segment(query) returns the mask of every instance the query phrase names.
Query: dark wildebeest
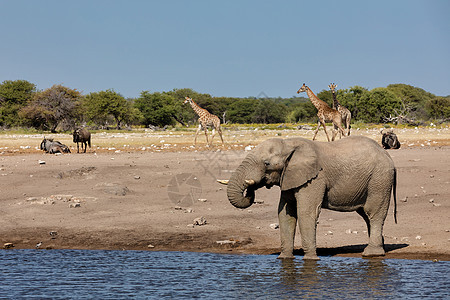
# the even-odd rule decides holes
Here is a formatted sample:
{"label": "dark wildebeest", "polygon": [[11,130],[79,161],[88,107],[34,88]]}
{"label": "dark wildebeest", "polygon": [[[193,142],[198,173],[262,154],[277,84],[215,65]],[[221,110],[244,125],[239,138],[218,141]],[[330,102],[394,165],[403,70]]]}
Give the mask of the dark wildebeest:
{"label": "dark wildebeest", "polygon": [[382,138],[382,145],[384,149],[399,149],[401,145],[396,135],[393,131],[393,129],[391,129],[383,130],[385,129],[381,130]]}
{"label": "dark wildebeest", "polygon": [[40,145],[40,149],[46,152],[51,154],[60,153],[71,153],[70,149],[65,145],[58,141],[54,141],[53,139],[46,139],[45,136]]}
{"label": "dark wildebeest", "polygon": [[81,143],[81,147],[83,151],[83,143],[84,145],[84,153],[86,153],[87,145],[88,144],[90,148],[91,146],[91,134],[87,129],[83,128],[82,129],[78,128],[80,129],[75,129],[73,133],[73,142],[76,143],[77,143],[77,153],[79,153],[79,143]]}

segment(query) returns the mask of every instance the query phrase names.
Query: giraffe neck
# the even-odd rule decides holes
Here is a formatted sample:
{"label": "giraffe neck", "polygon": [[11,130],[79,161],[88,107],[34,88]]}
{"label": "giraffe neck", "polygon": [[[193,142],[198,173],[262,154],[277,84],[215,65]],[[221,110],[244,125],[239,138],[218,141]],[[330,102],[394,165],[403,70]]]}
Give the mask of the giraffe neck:
{"label": "giraffe neck", "polygon": [[332,91],[333,99],[333,105],[336,110],[340,105],[340,104],[337,99],[336,96],[336,95],[335,91]]}
{"label": "giraffe neck", "polygon": [[190,103],[190,104],[196,114],[200,117],[204,116],[205,115],[205,111],[206,113],[208,112],[204,109],[200,107],[192,100],[188,102]]}
{"label": "giraffe neck", "polygon": [[307,91],[306,91],[309,98],[312,103],[318,110],[325,106],[329,106],[325,102],[321,100],[308,88],[307,87]]}

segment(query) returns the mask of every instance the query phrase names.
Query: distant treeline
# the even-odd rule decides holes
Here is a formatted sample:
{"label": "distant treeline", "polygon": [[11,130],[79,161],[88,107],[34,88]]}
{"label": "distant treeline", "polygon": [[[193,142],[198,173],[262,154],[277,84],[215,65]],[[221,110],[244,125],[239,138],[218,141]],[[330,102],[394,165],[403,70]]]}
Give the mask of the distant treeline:
{"label": "distant treeline", "polygon": [[[185,96],[191,97],[198,105],[219,117],[223,123],[282,123],[315,122],[317,111],[307,97],[279,98],[253,98],[215,97],[188,89],[176,89],[165,92],[142,91],[138,98],[125,99],[120,93],[113,90],[95,92],[85,95],[74,89],[57,84],[45,90],[38,90],[36,85],[25,80],[5,80],[0,85],[0,128],[19,127],[30,127],[54,132],[58,130],[68,130],[81,124],[102,128],[107,127],[121,128],[125,126],[137,125],[162,127],[168,125],[190,125],[196,122],[197,116],[188,104],[183,104]],[[416,87],[404,84],[392,84],[387,86],[369,90],[359,86],[337,90],[337,100],[352,112],[352,122],[377,123],[400,123],[419,124],[431,121],[440,123],[450,121],[450,96],[440,97]],[[317,91],[318,97],[332,106],[332,96],[330,90]]]}

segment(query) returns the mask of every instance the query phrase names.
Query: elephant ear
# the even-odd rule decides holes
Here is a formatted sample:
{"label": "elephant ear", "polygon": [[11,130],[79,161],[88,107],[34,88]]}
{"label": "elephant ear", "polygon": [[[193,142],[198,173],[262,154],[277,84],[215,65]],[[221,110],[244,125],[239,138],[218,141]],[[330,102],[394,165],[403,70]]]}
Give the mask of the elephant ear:
{"label": "elephant ear", "polygon": [[295,147],[288,157],[286,161],[285,167],[282,173],[281,178],[280,186],[282,191],[283,191],[302,186],[303,185],[312,179],[316,177],[321,169],[318,159],[317,154],[312,144],[308,142],[302,142],[301,144]]}

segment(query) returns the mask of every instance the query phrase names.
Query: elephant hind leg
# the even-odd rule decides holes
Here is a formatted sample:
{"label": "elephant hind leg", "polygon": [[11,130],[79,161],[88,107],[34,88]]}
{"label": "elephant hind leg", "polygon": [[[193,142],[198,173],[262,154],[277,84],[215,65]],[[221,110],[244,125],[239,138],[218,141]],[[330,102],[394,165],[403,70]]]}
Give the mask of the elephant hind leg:
{"label": "elephant hind leg", "polygon": [[359,208],[357,211],[357,212],[364,220],[367,226],[367,230],[370,238],[370,221],[363,208]]}
{"label": "elephant hind leg", "polygon": [[384,240],[382,234],[385,215],[382,210],[381,210],[376,213],[372,215],[368,213],[362,208],[356,210],[362,217],[365,221],[368,229],[369,241],[368,245],[364,250],[362,256],[366,257],[381,256],[385,256],[384,244]]}

